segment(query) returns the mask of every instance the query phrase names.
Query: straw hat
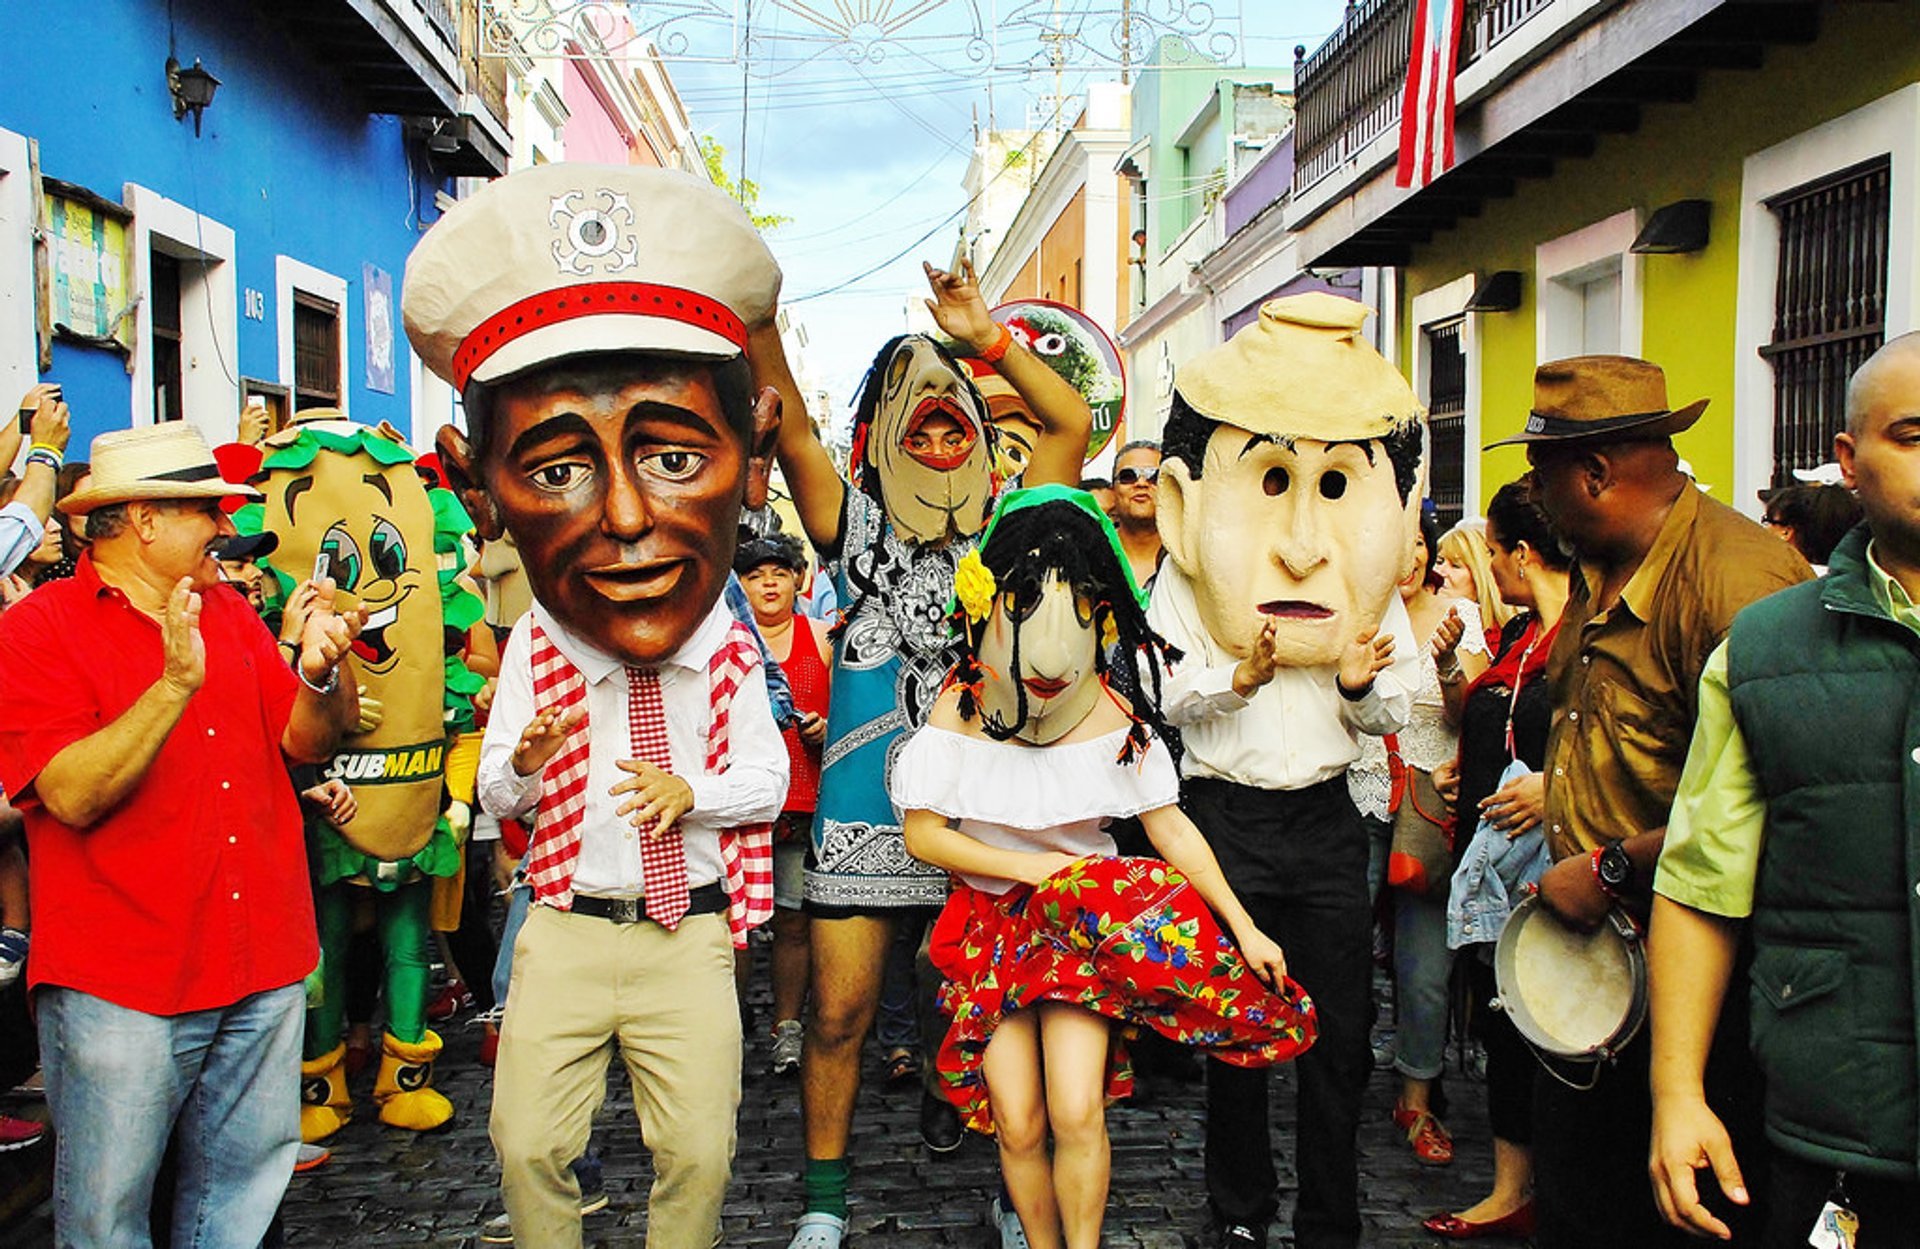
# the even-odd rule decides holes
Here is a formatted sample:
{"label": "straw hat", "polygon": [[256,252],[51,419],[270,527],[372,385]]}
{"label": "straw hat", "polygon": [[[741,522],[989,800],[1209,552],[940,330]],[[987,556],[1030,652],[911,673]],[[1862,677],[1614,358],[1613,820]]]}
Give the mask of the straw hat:
{"label": "straw hat", "polygon": [[1228,342],[1196,357],[1176,371],[1175,390],[1198,415],[1258,434],[1300,436],[1324,441],[1367,440],[1383,437],[1421,418],[1423,411],[1406,379],[1359,335],[1370,309],[1354,300],[1318,292],[1273,299],[1262,306],[1257,322],[1239,331]]}
{"label": "straw hat", "polygon": [[1709,402],[1703,398],[1675,411],[1669,407],[1664,373],[1658,366],[1644,360],[1622,356],[1598,355],[1568,358],[1543,364],[1535,370],[1533,407],[1520,434],[1488,444],[1487,450],[1498,446],[1580,441],[1597,442],[1666,437],[1692,427]]}
{"label": "straw hat", "polygon": [[449,210],[417,244],[407,263],[402,302],[405,329],[426,367],[460,390],[471,381],[494,383],[564,356],[596,352],[640,351],[724,361],[744,353],[748,329],[772,315],[780,284],[780,269],[740,205],[709,182],[675,170],[563,162],[526,169],[496,180]]}
{"label": "straw hat", "polygon": [[70,516],[82,516],[101,506],[135,500],[199,499],[235,496],[261,497],[253,487],[225,479],[210,448],[196,427],[175,421],[103,434],[93,440],[89,454],[91,481],[88,488],[72,493],[59,503],[59,510]]}

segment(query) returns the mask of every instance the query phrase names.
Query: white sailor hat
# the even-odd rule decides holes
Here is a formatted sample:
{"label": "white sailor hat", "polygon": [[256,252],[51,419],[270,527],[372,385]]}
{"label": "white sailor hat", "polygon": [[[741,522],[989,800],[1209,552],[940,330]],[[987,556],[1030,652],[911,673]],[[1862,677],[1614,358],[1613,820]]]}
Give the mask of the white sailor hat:
{"label": "white sailor hat", "polygon": [[726,360],[744,353],[748,327],[768,317],[775,305],[782,277],[778,265],[739,204],[710,183],[677,170],[559,162],[527,169],[495,181],[448,211],[416,246],[407,264],[403,290],[403,322],[416,351],[433,372],[461,390],[471,381],[492,383],[566,355],[630,350]]}

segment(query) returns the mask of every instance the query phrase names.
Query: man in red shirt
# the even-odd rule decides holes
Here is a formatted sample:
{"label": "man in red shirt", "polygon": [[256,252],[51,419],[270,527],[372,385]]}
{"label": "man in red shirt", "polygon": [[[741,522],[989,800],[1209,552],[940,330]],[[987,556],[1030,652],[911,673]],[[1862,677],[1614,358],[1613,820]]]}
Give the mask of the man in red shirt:
{"label": "man in red shirt", "polygon": [[72,578],[45,586],[0,616],[0,778],[26,819],[37,930],[28,980],[34,994],[48,1099],[60,1139],[55,1178],[56,1239],[70,1246],[144,1243],[156,1172],[170,1136],[179,1144],[173,1244],[254,1249],[264,1236],[290,1175],[299,1141],[298,1074],[305,979],[318,957],[299,812],[285,762],[321,762],[358,715],[353,677],[337,671],[362,623],[361,612],[335,613],[332,582],[323,581],[300,644],[280,649],[242,597],[220,581],[216,548],[235,532],[219,501],[252,490],[222,481],[207,445],[190,425],[172,423],[104,435],[93,442],[93,484],[62,501],[67,514],[86,517],[92,543]]}

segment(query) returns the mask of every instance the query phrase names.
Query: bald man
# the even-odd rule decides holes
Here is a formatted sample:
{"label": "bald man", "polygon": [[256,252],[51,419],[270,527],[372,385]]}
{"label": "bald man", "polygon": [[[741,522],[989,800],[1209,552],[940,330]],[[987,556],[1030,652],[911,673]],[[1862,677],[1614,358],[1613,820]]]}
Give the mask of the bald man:
{"label": "bald man", "polygon": [[[1851,379],[1846,428],[1834,441],[1845,484],[1857,492],[1866,518],[1833,551],[1829,576],[1770,596],[1741,612],[1702,674],[1697,722],[1658,862],[1650,942],[1653,1122],[1650,1166],[1656,1198],[1668,1222],[1696,1234],[1729,1239],[1728,1205],[1703,1202],[1695,1172],[1708,1170],[1733,1206],[1748,1205],[1747,1185],[1766,1183],[1766,1245],[1920,1245],[1919,1096],[1916,1092],[1915,942],[1920,926],[1920,821],[1912,817],[1920,793],[1920,507],[1920,333],[1884,345]],[[1743,933],[1752,943],[1751,999],[1754,1052],[1765,1079],[1764,1114],[1773,1157],[1765,1175],[1744,1176],[1730,1135],[1703,1095],[1703,1074]]]}

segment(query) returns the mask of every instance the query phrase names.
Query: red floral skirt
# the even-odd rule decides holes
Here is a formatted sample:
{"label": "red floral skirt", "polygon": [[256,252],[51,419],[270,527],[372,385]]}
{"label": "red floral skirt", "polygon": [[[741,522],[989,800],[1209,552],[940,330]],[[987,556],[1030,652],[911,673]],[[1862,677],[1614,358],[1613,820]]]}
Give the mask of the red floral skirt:
{"label": "red floral skirt", "polygon": [[[1127,1026],[1148,1028],[1235,1066],[1258,1067],[1290,1060],[1308,1048],[1318,1035],[1314,1005],[1296,983],[1287,979],[1278,993],[1263,985],[1243,960],[1234,942],[1183,875],[1157,859],[1089,856],[1031,887],[1019,886],[997,897],[957,883],[933,931],[930,955],[945,978],[939,1005],[952,1021],[935,1062],[945,1094],[975,1131],[992,1133],[991,1107],[981,1064],[998,1023],[1012,1012],[1044,1002],[1071,1003]],[[1114,1100],[1130,1094],[1133,1076],[1118,1034],[1109,1052],[1107,1096]]]}

